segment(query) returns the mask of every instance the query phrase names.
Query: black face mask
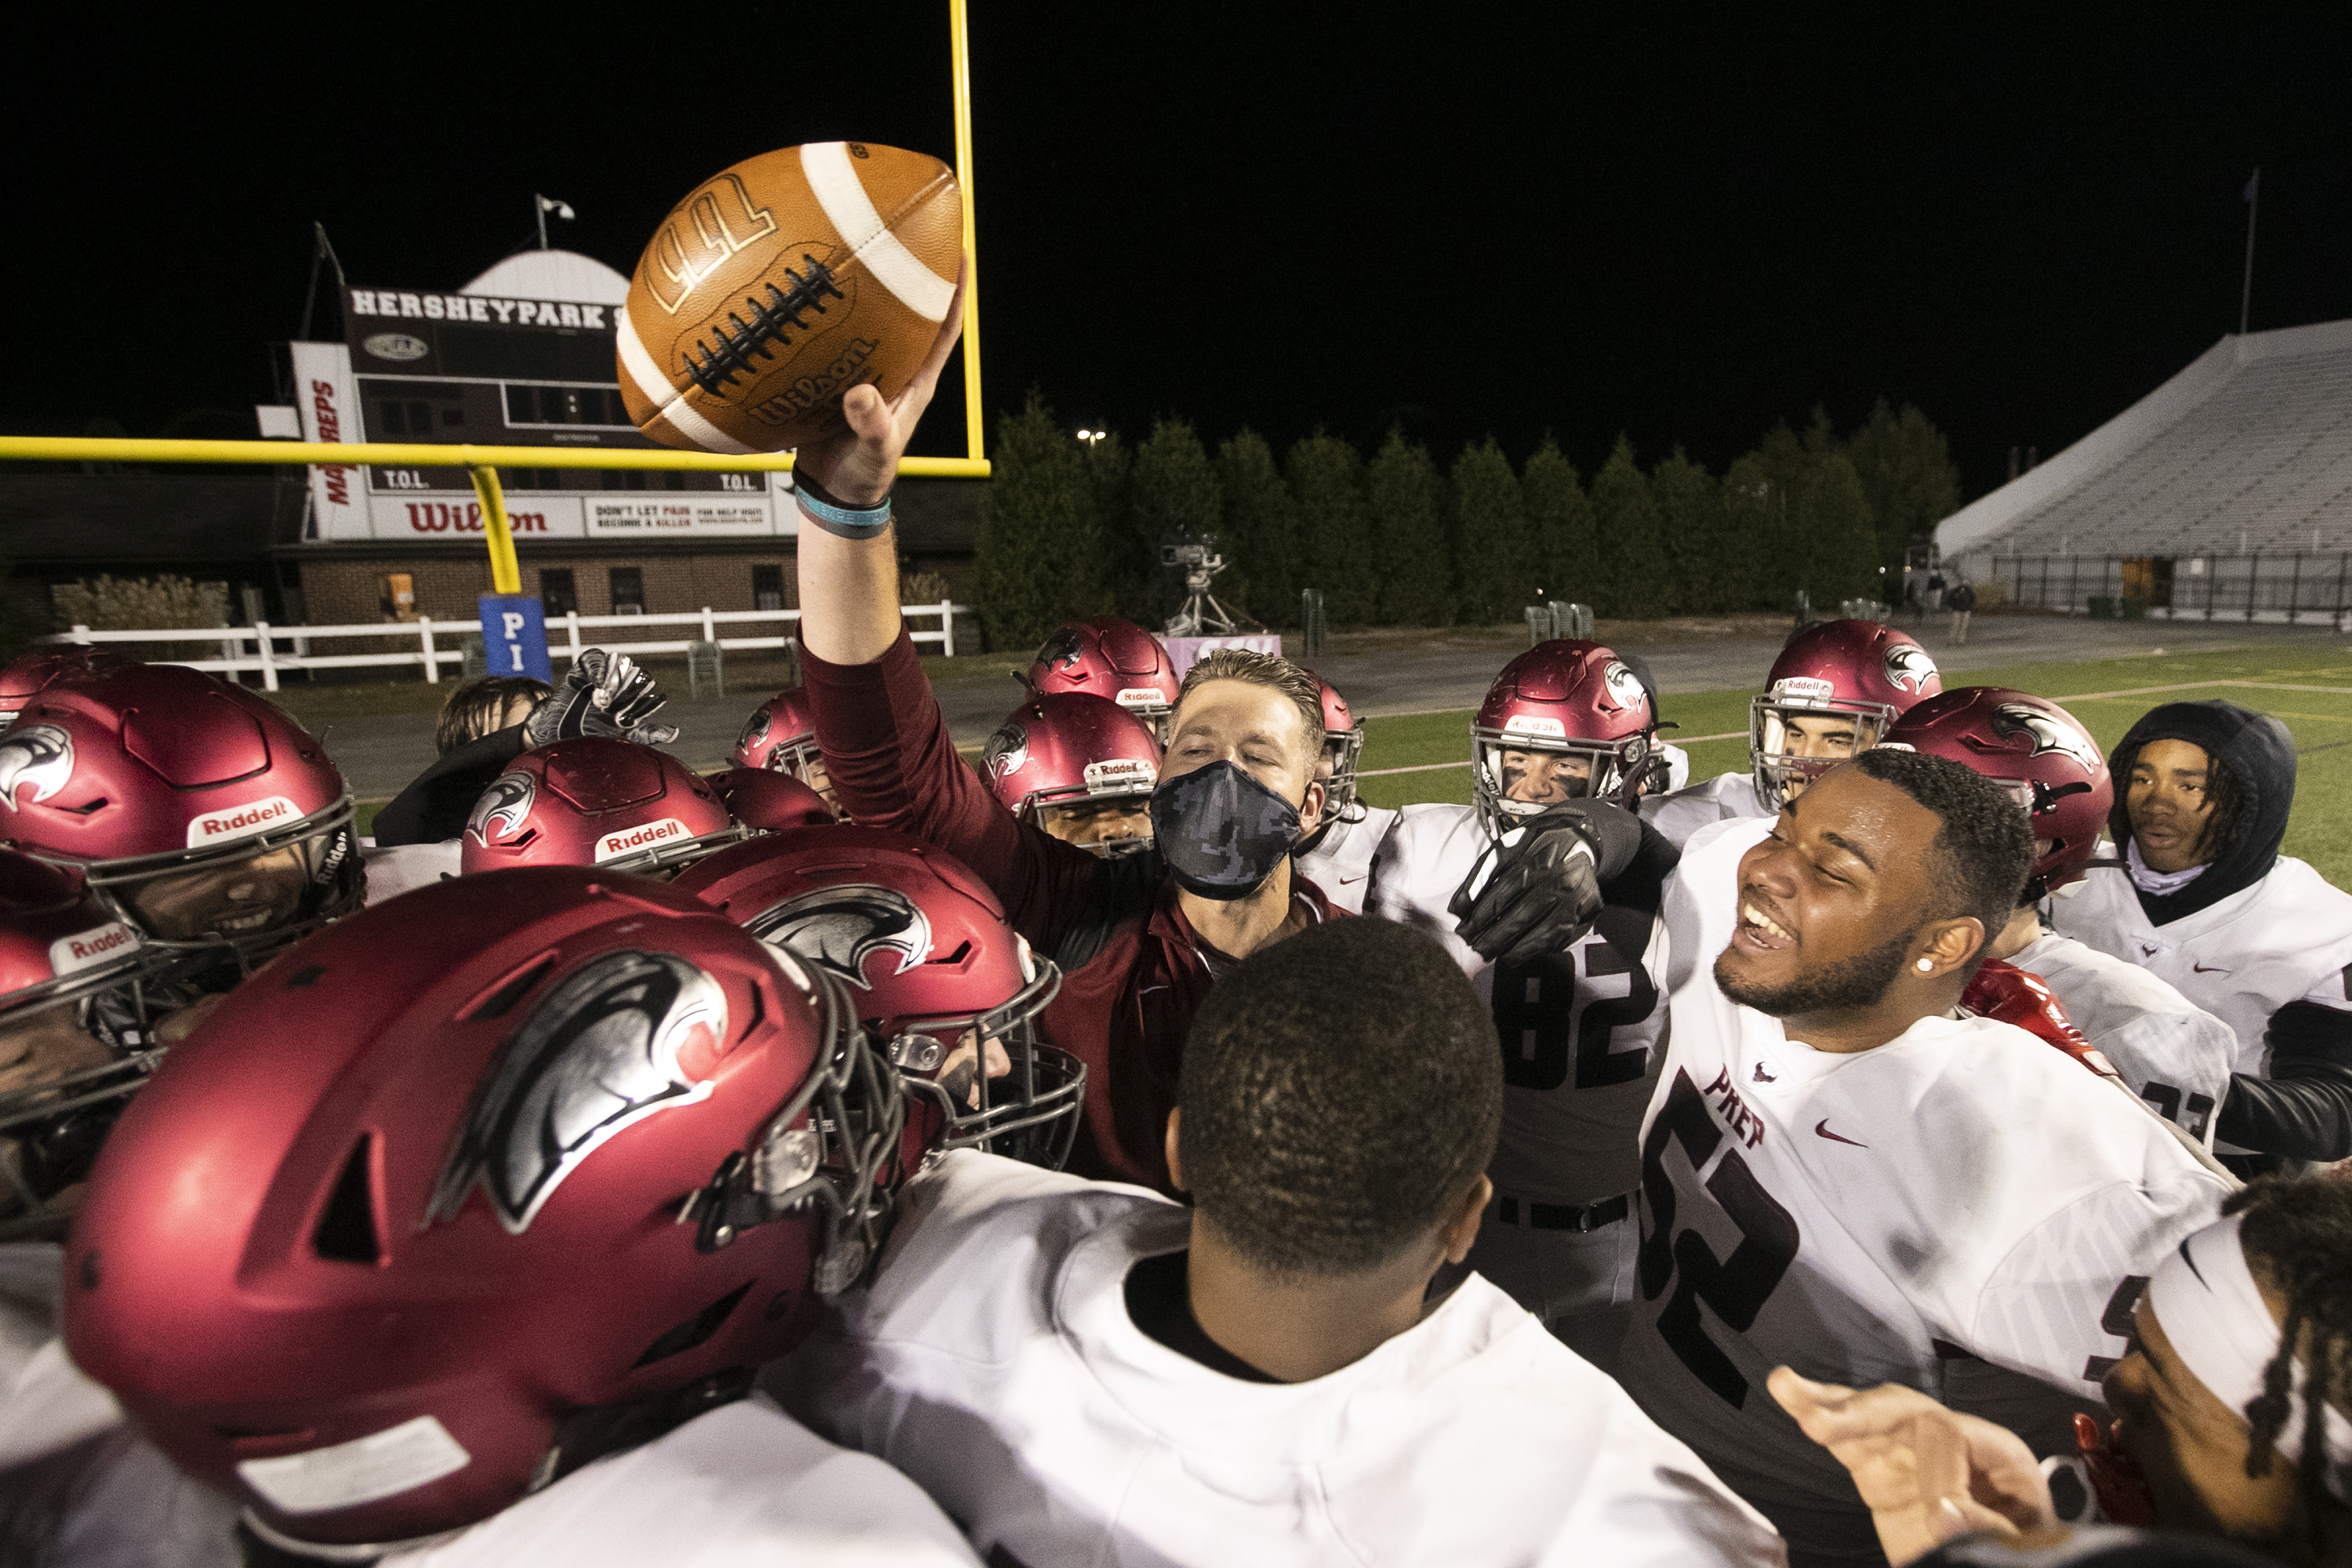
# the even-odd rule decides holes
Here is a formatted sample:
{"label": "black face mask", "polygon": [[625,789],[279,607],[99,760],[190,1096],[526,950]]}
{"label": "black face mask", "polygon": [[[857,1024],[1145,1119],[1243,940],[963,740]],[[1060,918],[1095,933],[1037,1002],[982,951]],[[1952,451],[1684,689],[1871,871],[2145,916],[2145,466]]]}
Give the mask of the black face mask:
{"label": "black face mask", "polygon": [[1161,780],[1151,797],[1150,813],[1158,849],[1182,889],[1216,901],[1233,901],[1248,896],[1265,882],[1293,849],[1300,834],[1299,810],[1229,761],[1221,761],[1187,773]]}

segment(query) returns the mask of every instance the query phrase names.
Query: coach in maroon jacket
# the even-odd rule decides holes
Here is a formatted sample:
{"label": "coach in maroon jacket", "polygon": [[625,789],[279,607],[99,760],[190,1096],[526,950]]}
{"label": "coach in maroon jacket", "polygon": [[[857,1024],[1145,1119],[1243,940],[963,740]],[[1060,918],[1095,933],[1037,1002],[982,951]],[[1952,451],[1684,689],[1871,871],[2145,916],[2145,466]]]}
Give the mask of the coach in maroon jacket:
{"label": "coach in maroon jacket", "polygon": [[[1169,742],[1152,806],[1157,847],[1148,856],[1105,861],[1013,817],[960,758],[902,623],[888,489],[961,321],[960,295],[932,356],[895,401],[861,384],[844,398],[845,431],[798,449],[800,632],[805,682],[829,775],[842,805],[858,823],[911,832],[958,857],[993,889],[1031,945],[1064,966],[1065,985],[1042,1019],[1046,1038],[1087,1064],[1087,1104],[1070,1169],[1171,1191],[1163,1151],[1185,1037],[1206,990],[1227,965],[1332,914],[1321,892],[1295,871],[1287,851],[1319,824],[1326,791],[1313,775],[1323,741],[1319,682],[1285,659],[1215,654],[1190,672],[1171,719]],[[1589,919],[1600,903],[1590,852],[1576,833],[1529,833],[1463,918],[1465,940],[1506,947],[1560,941],[1564,920]]]}

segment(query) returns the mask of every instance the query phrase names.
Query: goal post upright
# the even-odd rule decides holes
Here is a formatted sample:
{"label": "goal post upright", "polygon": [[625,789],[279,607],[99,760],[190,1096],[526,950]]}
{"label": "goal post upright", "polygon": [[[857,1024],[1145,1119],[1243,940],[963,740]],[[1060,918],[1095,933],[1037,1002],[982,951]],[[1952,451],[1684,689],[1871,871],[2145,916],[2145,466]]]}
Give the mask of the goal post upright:
{"label": "goal post upright", "polygon": [[961,342],[963,360],[968,460],[978,464],[984,461],[980,341],[977,311],[975,205],[973,193],[969,44],[966,0],[949,0],[951,31],[954,124],[956,167],[966,240],[966,268],[963,281],[963,326]]}

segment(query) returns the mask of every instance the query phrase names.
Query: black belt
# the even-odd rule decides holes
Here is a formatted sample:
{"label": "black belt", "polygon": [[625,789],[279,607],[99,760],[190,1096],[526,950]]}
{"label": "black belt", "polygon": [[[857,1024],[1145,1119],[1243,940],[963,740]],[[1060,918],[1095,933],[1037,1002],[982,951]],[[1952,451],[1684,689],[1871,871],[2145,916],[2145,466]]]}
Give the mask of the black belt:
{"label": "black belt", "polygon": [[1629,1212],[1629,1194],[1622,1194],[1586,1206],[1526,1203],[1507,1194],[1498,1199],[1498,1218],[1505,1224],[1545,1230],[1560,1230],[1588,1233],[1624,1219]]}

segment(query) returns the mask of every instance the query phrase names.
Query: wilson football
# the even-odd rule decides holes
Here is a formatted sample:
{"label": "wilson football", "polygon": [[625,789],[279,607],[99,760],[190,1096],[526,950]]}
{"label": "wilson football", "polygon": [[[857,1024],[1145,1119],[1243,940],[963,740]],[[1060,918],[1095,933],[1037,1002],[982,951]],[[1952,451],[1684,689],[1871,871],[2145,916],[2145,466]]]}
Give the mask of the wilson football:
{"label": "wilson football", "polygon": [[782,149],[738,163],[705,182],[671,211],[638,261],[618,325],[618,378],[632,421],[646,436],[669,447],[732,454],[786,450],[841,427],[841,395],[865,381],[890,398],[904,389],[935,342],[951,302],[963,249],[961,202],[952,171],[931,156],[872,143],[828,142]]}

